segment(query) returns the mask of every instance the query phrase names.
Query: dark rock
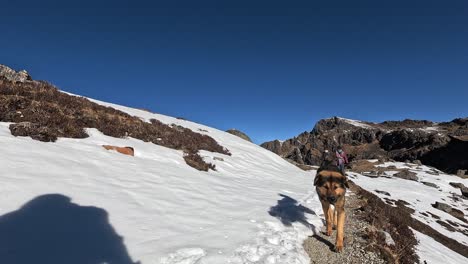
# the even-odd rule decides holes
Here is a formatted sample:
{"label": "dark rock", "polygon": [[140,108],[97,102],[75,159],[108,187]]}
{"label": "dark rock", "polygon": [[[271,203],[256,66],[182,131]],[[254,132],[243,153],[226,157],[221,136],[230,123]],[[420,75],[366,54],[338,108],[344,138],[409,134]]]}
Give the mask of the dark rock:
{"label": "dark rock", "polygon": [[378,172],[376,171],[370,171],[372,172],[362,173],[363,176],[366,176],[372,178],[378,178],[380,176]]}
{"label": "dark rock", "polygon": [[414,160],[413,163],[419,165],[417,166],[422,166],[422,164],[420,160]]}
{"label": "dark rock", "polygon": [[437,202],[434,204],[432,204],[433,207],[440,210],[445,212],[465,222],[468,221],[464,218],[464,214],[462,211],[452,207],[450,205],[443,203]]}
{"label": "dark rock", "polygon": [[452,211],[452,207],[450,205],[443,203],[439,202],[435,202],[437,203],[432,204],[433,207],[442,211],[447,212],[445,213],[450,213]]}
{"label": "dark rock", "polygon": [[252,142],[252,141],[249,136],[248,136],[244,133],[243,132],[236,129],[230,129],[225,132],[227,132],[231,134],[235,135],[247,141]]}
{"label": "dark rock", "polygon": [[459,169],[456,174],[458,175],[456,176],[461,176],[459,177],[465,176],[467,170],[463,170]]}
{"label": "dark rock", "polygon": [[212,159],[220,161],[224,161],[224,159],[220,157],[215,157]]}
{"label": "dark rock", "polygon": [[393,175],[395,177],[397,177],[403,179],[415,181],[418,181],[418,177],[415,175],[417,174],[408,170],[403,170]]}
{"label": "dark rock", "polygon": [[392,170],[397,169],[398,168],[394,165],[391,165],[386,168]]}
{"label": "dark rock", "polygon": [[303,158],[300,150],[298,149],[300,148],[295,148],[293,152],[287,156],[286,157],[286,158],[291,160],[298,164],[304,164]]}
{"label": "dark rock", "polygon": [[463,183],[453,182],[451,182],[448,184],[455,188],[461,188],[465,187]]}
{"label": "dark rock", "polygon": [[468,187],[464,186],[460,188],[461,192],[463,197],[468,198]]}
{"label": "dark rock", "polygon": [[427,186],[435,188],[439,188],[439,186],[433,183],[429,182],[427,182],[423,181],[422,183]]}
{"label": "dark rock", "polygon": [[375,192],[379,193],[384,195],[391,196],[390,193],[386,192],[387,191],[375,190]]}

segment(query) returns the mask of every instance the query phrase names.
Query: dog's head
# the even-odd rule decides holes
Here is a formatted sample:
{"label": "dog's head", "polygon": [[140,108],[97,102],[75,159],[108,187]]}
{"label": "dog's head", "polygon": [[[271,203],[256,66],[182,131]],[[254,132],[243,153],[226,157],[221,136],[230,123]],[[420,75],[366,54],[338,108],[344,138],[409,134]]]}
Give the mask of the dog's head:
{"label": "dog's head", "polygon": [[344,197],[346,192],[346,188],[349,188],[346,176],[342,175],[342,173],[338,171],[334,170],[327,170],[325,169],[321,170],[319,169],[316,176],[314,180],[314,186],[316,186],[317,192],[319,195],[321,200],[326,201],[334,205],[340,198]]}

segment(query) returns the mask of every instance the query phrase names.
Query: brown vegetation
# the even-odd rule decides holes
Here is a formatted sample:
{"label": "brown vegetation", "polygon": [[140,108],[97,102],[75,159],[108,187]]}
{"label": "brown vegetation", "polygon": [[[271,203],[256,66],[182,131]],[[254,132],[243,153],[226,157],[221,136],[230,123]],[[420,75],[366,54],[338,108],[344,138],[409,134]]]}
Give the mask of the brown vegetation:
{"label": "brown vegetation", "polygon": [[[468,258],[468,247],[451,238],[447,237],[435,230],[431,227],[413,218],[411,214],[415,211],[407,207],[407,203],[400,200],[395,203],[396,207],[385,203],[380,198],[356,185],[351,181],[349,181],[352,190],[366,201],[366,205],[362,209],[366,212],[365,219],[374,226],[376,230],[383,230],[389,233],[395,241],[395,246],[390,246],[386,245],[378,233],[372,230],[368,231],[369,239],[373,241],[374,249],[378,250],[387,256],[392,263],[416,263],[418,258],[414,250],[417,243],[413,233],[409,228],[410,227],[430,237],[454,251]],[[444,226],[449,225],[444,223]]]}
{"label": "brown vegetation", "polygon": [[[415,248],[417,241],[409,227],[409,223],[411,218],[410,212],[405,209],[408,209],[400,204],[396,207],[387,204],[375,195],[363,189],[356,185],[349,180],[351,189],[358,195],[362,197],[367,203],[361,208],[365,212],[362,216],[366,222],[370,223],[372,227],[369,229],[367,234],[370,241],[370,248],[379,252],[386,256],[389,263],[418,263],[418,257],[415,252]],[[390,234],[396,244],[393,245],[387,245],[379,230],[382,230]]]}
{"label": "brown vegetation", "polygon": [[[61,92],[51,84],[41,81],[13,82],[0,76],[0,121],[17,123],[10,126],[11,133],[16,136],[29,136],[37,140],[48,142],[54,142],[58,137],[79,138],[84,138],[88,136],[84,128],[96,128],[105,135],[120,138],[128,136],[163,146],[184,151],[189,154],[190,159],[194,160],[200,149],[230,155],[229,151],[221,146],[211,137],[194,132],[189,129],[181,127],[174,128],[154,119],[149,123],[121,111],[94,103],[83,97],[72,96]],[[194,165],[191,161],[188,165]],[[211,168],[214,166],[206,164]]]}
{"label": "brown vegetation", "polygon": [[210,163],[206,163],[202,158],[201,156],[196,153],[185,153],[184,155],[184,159],[186,163],[192,167],[197,169],[201,171],[208,171],[209,169],[216,170],[215,167],[215,165]]}

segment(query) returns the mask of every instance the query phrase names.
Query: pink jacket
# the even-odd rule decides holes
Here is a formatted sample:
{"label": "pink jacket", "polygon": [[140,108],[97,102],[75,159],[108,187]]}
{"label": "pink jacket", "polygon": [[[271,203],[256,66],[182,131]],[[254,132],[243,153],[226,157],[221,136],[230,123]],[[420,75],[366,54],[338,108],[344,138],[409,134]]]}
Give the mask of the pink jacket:
{"label": "pink jacket", "polygon": [[337,151],[336,150],[336,155],[338,162],[337,166],[338,165],[342,164],[346,164],[348,163],[348,159],[346,154],[343,150],[341,153],[341,154]]}

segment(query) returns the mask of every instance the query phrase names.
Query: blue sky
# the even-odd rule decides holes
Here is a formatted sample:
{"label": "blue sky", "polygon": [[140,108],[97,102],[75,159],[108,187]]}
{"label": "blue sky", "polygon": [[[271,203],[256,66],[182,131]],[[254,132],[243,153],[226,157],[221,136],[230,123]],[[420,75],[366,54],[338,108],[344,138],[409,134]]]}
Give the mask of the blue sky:
{"label": "blue sky", "polygon": [[245,132],[258,143],[274,139],[285,139],[311,129],[318,119],[339,116],[370,121],[398,120],[408,118],[442,121],[468,115],[468,1],[235,1],[175,1],[52,1],[2,1],[0,63],[29,71],[33,78],[48,80],[64,90],[89,97],[188,119],[221,129],[237,128]]}

